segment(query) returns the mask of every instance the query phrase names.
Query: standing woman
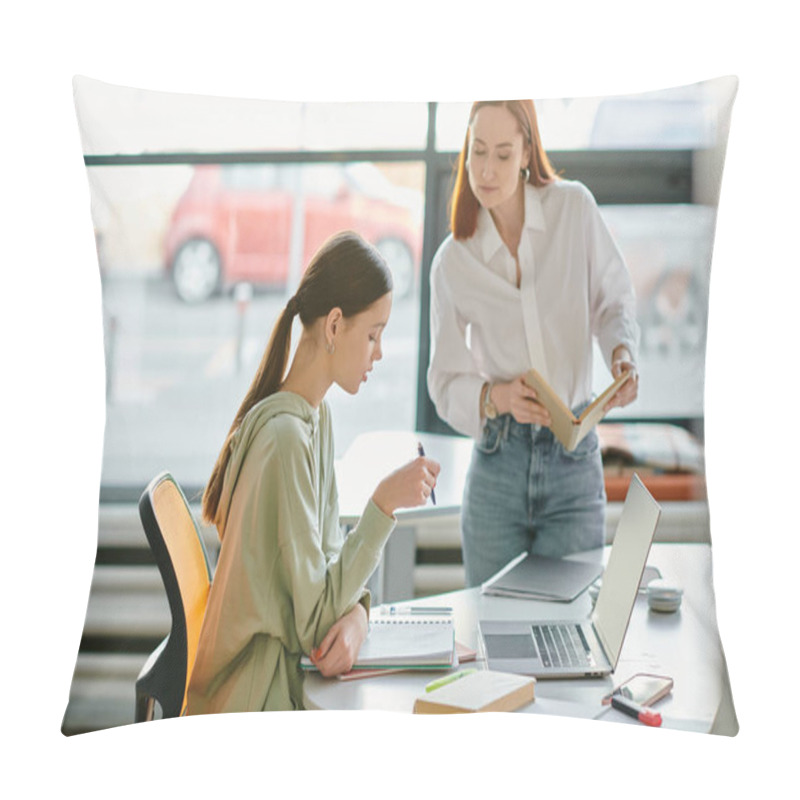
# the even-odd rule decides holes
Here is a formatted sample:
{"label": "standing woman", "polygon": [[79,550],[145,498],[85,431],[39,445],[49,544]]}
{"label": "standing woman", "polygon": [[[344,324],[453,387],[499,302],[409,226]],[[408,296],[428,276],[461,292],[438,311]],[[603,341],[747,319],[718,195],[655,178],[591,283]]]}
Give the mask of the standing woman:
{"label": "standing woman", "polygon": [[593,337],[597,341],[614,378],[629,369],[633,375],[607,407],[630,404],[637,396],[635,298],[627,267],[600,215],[592,194],[580,183],[557,178],[540,141],[532,100],[473,103],[451,200],[451,232],[433,259],[431,274],[432,351],[427,386],[440,417],[458,431],[476,439],[462,505],[462,536],[468,585],[479,585],[524,550],[555,558],[604,544],[605,492],[597,434],[593,430],[573,452],[566,452],[549,430],[550,415],[521,377],[533,366],[576,414],[591,401]]}
{"label": "standing woman", "polygon": [[[296,293],[279,317],[255,378],[235,418],[203,496],[203,519],[216,525],[222,543],[188,691],[187,713],[302,709],[302,677],[300,658],[307,653],[324,676],[349,671],[368,630],[369,595],[364,586],[379,562],[382,549],[393,528],[395,508],[424,504],[433,489],[439,466],[421,456],[385,478],[375,490],[355,530],[344,538],[339,527],[332,422],[325,394],[333,383],[354,395],[381,356],[381,338],[391,310],[391,274],[378,251],[355,234],[345,233],[330,238],[313,257]],[[303,331],[287,375],[293,316],[299,315]]]}

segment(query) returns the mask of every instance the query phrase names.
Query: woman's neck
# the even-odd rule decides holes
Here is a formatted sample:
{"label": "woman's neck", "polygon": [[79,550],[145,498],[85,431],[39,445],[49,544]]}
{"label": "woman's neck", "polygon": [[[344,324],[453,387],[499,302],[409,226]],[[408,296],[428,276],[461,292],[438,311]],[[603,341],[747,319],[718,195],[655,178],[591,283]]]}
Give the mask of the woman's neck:
{"label": "woman's neck", "polygon": [[298,345],[288,373],[281,387],[281,391],[290,391],[302,397],[314,408],[318,408],[328,390],[333,382],[328,373],[324,350],[303,333]]}
{"label": "woman's neck", "polygon": [[491,215],[499,234],[513,256],[517,258],[517,252],[524,222],[525,211],[524,202],[524,184],[520,182],[517,192],[502,205],[490,210]]}

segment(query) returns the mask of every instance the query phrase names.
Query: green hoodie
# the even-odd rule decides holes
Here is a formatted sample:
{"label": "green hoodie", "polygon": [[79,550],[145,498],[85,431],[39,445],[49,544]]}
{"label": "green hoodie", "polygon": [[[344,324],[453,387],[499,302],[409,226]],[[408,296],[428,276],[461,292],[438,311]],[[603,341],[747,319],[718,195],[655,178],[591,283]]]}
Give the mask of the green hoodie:
{"label": "green hoodie", "polygon": [[363,587],[379,562],[383,547],[394,526],[394,519],[381,512],[370,500],[357,526],[345,538],[339,525],[330,412],[325,400],[317,410],[295,393],[277,392],[260,402],[249,411],[233,438],[219,505],[221,551],[213,580],[188,693],[186,714],[303,708],[301,657],[317,647],[332,624],[361,601],[369,610],[369,596]]}

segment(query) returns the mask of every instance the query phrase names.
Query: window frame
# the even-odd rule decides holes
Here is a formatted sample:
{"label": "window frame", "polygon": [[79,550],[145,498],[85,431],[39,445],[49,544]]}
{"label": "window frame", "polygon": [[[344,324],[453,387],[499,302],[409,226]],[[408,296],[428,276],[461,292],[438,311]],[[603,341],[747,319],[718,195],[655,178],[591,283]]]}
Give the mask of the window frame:
{"label": "window frame", "polygon": [[[423,233],[419,299],[420,304],[416,412],[416,430],[427,432],[457,434],[439,418],[427,391],[427,371],[430,352],[430,265],[435,252],[449,232],[447,209],[458,151],[438,151],[435,146],[437,102],[429,102],[426,143],[423,149],[362,149],[329,151],[155,152],[136,154],[83,155],[85,167],[220,164],[298,164],[368,162],[422,162],[425,172]],[[551,162],[559,175],[585,183],[600,205],[694,203],[693,190],[696,149],[651,149],[605,150],[548,150]],[[701,415],[694,417],[657,418],[658,422],[675,424],[685,428],[704,441],[704,419]],[[101,482],[101,502],[119,502],[138,495],[139,488],[103,487]],[[633,422],[656,421],[651,417],[620,416],[618,421]],[[192,493],[201,487],[186,487]]]}

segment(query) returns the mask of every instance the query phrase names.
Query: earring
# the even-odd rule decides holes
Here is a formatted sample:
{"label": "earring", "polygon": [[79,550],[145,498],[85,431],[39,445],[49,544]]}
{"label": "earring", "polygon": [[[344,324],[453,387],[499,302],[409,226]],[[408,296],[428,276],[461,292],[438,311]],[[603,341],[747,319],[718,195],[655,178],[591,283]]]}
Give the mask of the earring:
{"label": "earring", "polygon": [[520,172],[523,182],[527,183],[530,177],[530,168],[526,167],[522,169],[521,168]]}
{"label": "earring", "polygon": [[331,342],[326,345],[326,349],[329,354],[333,355],[335,351],[335,345]]}

